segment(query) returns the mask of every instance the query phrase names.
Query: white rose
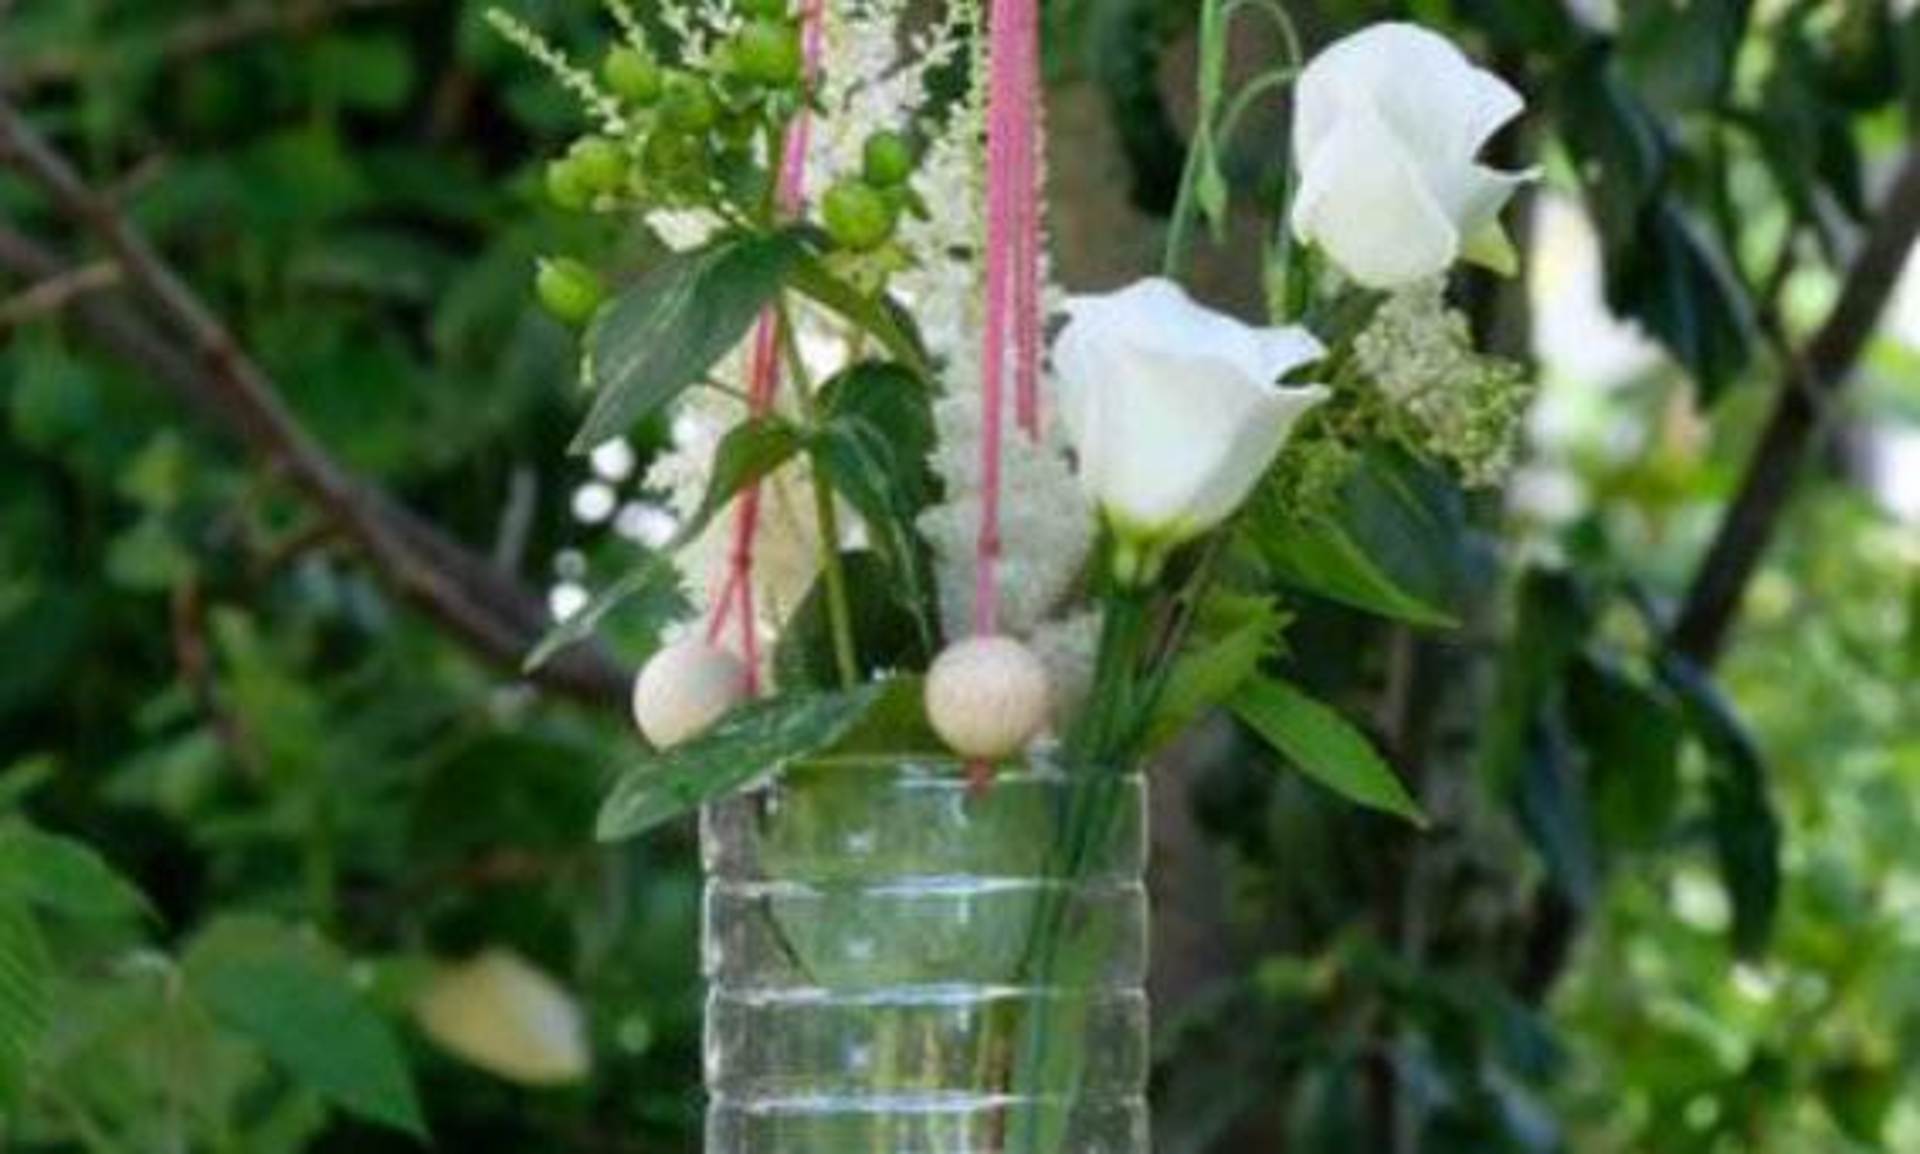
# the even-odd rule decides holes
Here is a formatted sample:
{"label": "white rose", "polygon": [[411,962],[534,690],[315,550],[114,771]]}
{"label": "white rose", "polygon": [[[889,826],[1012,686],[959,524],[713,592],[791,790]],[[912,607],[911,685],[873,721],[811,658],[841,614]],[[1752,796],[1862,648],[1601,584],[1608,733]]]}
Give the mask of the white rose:
{"label": "white rose", "polygon": [[1325,355],[1320,343],[1303,328],[1255,328],[1196,304],[1173,282],[1155,277],[1108,295],[1073,297],[1066,303],[1070,319],[1053,347],[1053,361],[1061,386],[1061,416],[1077,456],[1079,478],[1125,547],[1118,563],[1124,580],[1147,579],[1166,550],[1219,524],[1243,502],[1277,455],[1298,419],[1328,395],[1322,386],[1281,387],[1280,377]]}
{"label": "white rose", "polygon": [[1304,241],[1319,245],[1334,263],[1361,285],[1387,290],[1439,275],[1461,257],[1506,273],[1513,271],[1517,259],[1496,218],[1517,187],[1537,174],[1497,172],[1475,162],[1487,139],[1524,109],[1521,95],[1496,75],[1476,67],[1449,40],[1412,24],[1388,23],[1367,28],[1328,47],[1310,62],[1297,84],[1294,147],[1301,180],[1292,209],[1292,230]]}

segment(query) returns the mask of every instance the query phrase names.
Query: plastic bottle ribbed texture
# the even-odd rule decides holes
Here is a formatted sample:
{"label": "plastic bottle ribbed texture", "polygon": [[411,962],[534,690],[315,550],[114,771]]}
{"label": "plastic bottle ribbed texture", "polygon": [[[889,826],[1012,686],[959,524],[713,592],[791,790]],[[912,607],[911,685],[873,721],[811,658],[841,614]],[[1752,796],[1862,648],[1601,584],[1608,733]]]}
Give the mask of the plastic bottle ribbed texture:
{"label": "plastic bottle ribbed texture", "polygon": [[[1144,797],[1139,777],[1110,775],[1098,787],[1042,767],[1002,775],[983,793],[970,792],[962,768],[949,763],[847,762],[789,768],[778,779],[715,804],[703,815],[702,842],[707,873],[703,963],[709,986],[705,1040],[708,1154],[1146,1154],[1148,1049]],[[1071,868],[1061,864],[1064,845],[1078,846]]]}

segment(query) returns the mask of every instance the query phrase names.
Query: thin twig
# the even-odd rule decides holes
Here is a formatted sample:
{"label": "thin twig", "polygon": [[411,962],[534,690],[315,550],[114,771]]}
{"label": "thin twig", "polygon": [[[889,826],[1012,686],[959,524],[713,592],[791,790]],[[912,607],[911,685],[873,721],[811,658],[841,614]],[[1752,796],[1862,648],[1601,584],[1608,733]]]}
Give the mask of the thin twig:
{"label": "thin twig", "polygon": [[25,59],[0,72],[0,92],[14,94],[41,87],[77,81],[119,65],[133,55],[165,65],[180,65],[283,32],[301,32],[320,27],[343,15],[399,7],[413,0],[296,0],[278,3],[262,1],[194,17],[161,34],[108,46],[80,47]]}
{"label": "thin twig", "polygon": [[[491,662],[514,669],[550,624],[543,599],[370,486],[345,472],[282,405],[276,386],[205,304],[112,203],[89,187],[11,106],[0,100],[0,164],[17,169],[61,211],[101,241],[122,271],[127,289],[165,325],[165,333],[121,303],[91,295],[74,306],[75,319],[115,351],[167,383],[204,414],[217,421],[321,510],[398,595],[432,617]],[[625,674],[602,650],[583,645],[542,669],[537,679],[557,691],[599,704],[617,707],[625,692]],[[39,280],[61,275],[65,265],[28,239],[0,228],[0,264]]]}
{"label": "thin twig", "polygon": [[0,301],[0,341],[13,330],[28,323],[55,315],[82,296],[120,283],[120,269],[111,261],[97,261],[42,280],[10,298]]}
{"label": "thin twig", "polygon": [[1771,416],[1727,514],[1691,584],[1669,640],[1675,651],[1705,666],[1719,657],[1748,585],[1771,542],[1809,454],[1829,430],[1830,417],[1881,319],[1920,231],[1920,147],[1912,147],[1844,279],[1839,299],[1826,321],[1799,354],[1786,357],[1784,381]]}

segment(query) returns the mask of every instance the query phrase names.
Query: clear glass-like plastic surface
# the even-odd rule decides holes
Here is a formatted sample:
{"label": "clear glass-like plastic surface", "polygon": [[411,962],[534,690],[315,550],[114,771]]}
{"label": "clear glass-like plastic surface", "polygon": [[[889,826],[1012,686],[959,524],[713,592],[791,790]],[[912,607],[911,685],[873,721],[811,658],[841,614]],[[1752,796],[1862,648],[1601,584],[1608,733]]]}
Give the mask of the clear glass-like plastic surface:
{"label": "clear glass-like plastic surface", "polygon": [[1042,765],[1000,775],[986,792],[972,792],[957,764],[871,761],[805,765],[708,808],[701,831],[707,872],[704,967],[710,985],[706,1018],[707,1154],[1146,1154],[1145,1085],[1148,1067],[1144,797],[1139,777],[1113,772],[1070,777]]}

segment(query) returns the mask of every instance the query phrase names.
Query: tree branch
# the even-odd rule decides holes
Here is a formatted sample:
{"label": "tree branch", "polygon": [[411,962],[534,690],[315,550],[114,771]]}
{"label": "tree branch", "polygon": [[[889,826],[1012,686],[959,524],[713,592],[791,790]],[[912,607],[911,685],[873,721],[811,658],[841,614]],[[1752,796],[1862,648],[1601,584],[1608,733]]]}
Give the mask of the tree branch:
{"label": "tree branch", "polygon": [[[400,597],[436,620],[485,659],[513,670],[550,624],[543,600],[487,561],[338,466],[280,402],[277,388],[202,301],[162,259],[112,202],[93,191],[11,106],[0,100],[0,163],[15,168],[43,191],[57,208],[97,237],[109,250],[127,289],[179,338],[174,341],[125,303],[98,292],[72,301],[71,312],[80,325],[114,353],[157,378],[204,416],[215,421],[310,500]],[[535,675],[543,686],[593,704],[613,705],[624,699],[627,676],[605,652],[587,645],[562,655]],[[39,282],[73,274],[60,259],[24,237],[0,227],[0,265]]]}
{"label": "tree branch", "polygon": [[[166,65],[187,62],[284,31],[298,31],[321,27],[340,15],[399,7],[413,0],[264,0],[190,18],[142,46],[142,56]],[[38,87],[75,81],[117,62],[113,50],[95,47],[69,50],[22,60],[10,67],[0,69],[0,92],[14,94]]]}
{"label": "tree branch", "polygon": [[1669,640],[1674,650],[1705,667],[1720,656],[1746,588],[1771,542],[1807,458],[1828,429],[1827,415],[1848,383],[1888,303],[1920,231],[1920,145],[1910,151],[1844,281],[1838,303],[1801,354],[1784,366],[1787,378],[1736,495],[1688,591]]}

